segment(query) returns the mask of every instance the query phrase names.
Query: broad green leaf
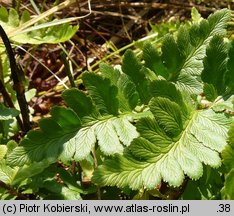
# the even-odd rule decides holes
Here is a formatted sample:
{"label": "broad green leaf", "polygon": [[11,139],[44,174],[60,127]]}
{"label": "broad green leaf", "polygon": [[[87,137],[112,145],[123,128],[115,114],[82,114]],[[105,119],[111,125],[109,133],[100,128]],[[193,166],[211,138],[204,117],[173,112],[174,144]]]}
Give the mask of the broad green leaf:
{"label": "broad green leaf", "polygon": [[218,95],[222,94],[225,90],[224,81],[224,76],[226,71],[227,55],[227,50],[226,46],[223,41],[223,39],[219,36],[214,36],[210,42],[210,43],[206,50],[206,56],[204,59],[204,69],[201,75],[203,81],[206,83],[212,84],[215,88],[216,92],[217,91]]}
{"label": "broad green leaf", "polygon": [[[136,119],[140,118],[145,115],[150,115],[150,113],[134,112],[133,110],[138,102],[138,95],[136,91],[134,83],[130,80],[126,74],[120,74],[119,78],[115,82],[112,80],[93,73],[86,73],[82,76],[87,93],[74,88],[65,91],[62,96],[67,104],[71,108],[55,107],[51,110],[51,117],[43,119],[39,122],[39,130],[30,131],[21,142],[19,146],[14,149],[7,157],[7,162],[12,165],[16,165],[21,166],[46,159],[52,163],[57,159],[61,159],[64,163],[74,159],[80,161],[87,158],[97,143],[104,155],[110,155],[118,153],[122,154],[124,147],[130,145],[131,141],[138,136],[136,129],[132,122]],[[119,103],[123,104],[119,108]]]}
{"label": "broad green leaf", "polygon": [[[78,29],[78,27],[72,27],[71,25],[67,24],[61,24],[63,25],[59,25],[46,28],[38,30],[31,31],[26,33],[21,33],[9,38],[13,41],[17,43],[28,44],[26,43],[32,44],[53,43],[53,44],[58,43],[64,42],[68,40],[75,34]],[[30,14],[26,11],[23,12],[21,17],[20,18],[16,10],[12,8],[8,11],[4,7],[0,7],[0,24],[4,29],[7,33],[13,31],[24,23],[30,20]]]}
{"label": "broad green leaf", "polygon": [[[201,177],[203,173],[203,163],[215,168],[221,166],[221,161],[219,154],[224,148],[226,144],[227,130],[232,120],[222,113],[216,113],[210,109],[197,111],[190,108],[182,107],[177,103],[166,98],[160,97],[154,97],[150,102],[150,109],[155,118],[142,118],[137,123],[137,129],[141,137],[135,138],[123,156],[116,156],[115,158],[105,161],[94,173],[93,181],[101,185],[106,185],[122,187],[129,186],[133,189],[139,189],[143,187],[151,190],[161,183],[161,180],[169,183],[169,185],[177,187],[183,183],[185,175],[193,179],[197,179]],[[183,113],[189,112],[186,118],[181,118]],[[181,111],[186,108],[188,111]]]}

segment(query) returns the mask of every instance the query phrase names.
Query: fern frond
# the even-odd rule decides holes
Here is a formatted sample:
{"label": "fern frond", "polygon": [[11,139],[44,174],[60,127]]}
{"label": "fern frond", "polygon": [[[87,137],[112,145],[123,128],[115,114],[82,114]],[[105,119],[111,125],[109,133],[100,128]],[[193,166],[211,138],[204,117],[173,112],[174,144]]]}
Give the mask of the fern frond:
{"label": "fern frond", "polygon": [[202,20],[198,22],[193,23],[189,29],[188,29],[183,26],[179,28],[178,32],[176,37],[168,34],[164,38],[161,50],[162,54],[159,57],[157,50],[148,44],[146,44],[143,50],[143,57],[145,61],[145,65],[155,72],[157,76],[161,76],[170,81],[176,84],[176,85],[181,91],[185,91],[191,94],[198,94],[202,93],[203,88],[203,84],[200,79],[200,76],[204,68],[203,65],[203,59],[206,54],[206,49],[213,37],[217,35],[224,36],[226,31],[226,24],[230,17],[230,13],[227,9],[223,9],[209,16],[207,20]]}
{"label": "fern frond", "polygon": [[[117,156],[112,159],[106,161],[94,172],[93,181],[101,185],[105,185],[122,187],[129,186],[133,189],[139,189],[143,187],[148,189],[152,189],[159,185],[162,180],[169,183],[169,185],[177,187],[181,185],[186,175],[193,179],[197,179],[201,177],[203,172],[202,163],[218,168],[221,164],[219,153],[225,148],[228,128],[231,122],[231,118],[226,116],[222,113],[216,113],[211,109],[197,111],[182,99],[182,95],[177,91],[173,92],[171,84],[168,84],[168,92],[174,96],[174,100],[167,99],[171,96],[166,95],[166,91],[162,90],[165,96],[158,96],[151,99],[149,106],[154,118],[142,118],[137,123],[137,127],[140,137],[136,138],[127,149],[127,153],[122,156]],[[183,103],[183,106],[179,105]]]}
{"label": "fern frond", "polygon": [[[106,155],[111,155],[117,153],[122,154],[124,147],[130,145],[131,141],[139,135],[135,127],[131,122],[143,113],[136,113],[132,110],[128,111],[119,109],[119,105],[128,102],[128,108],[136,106],[137,99],[132,104],[132,94],[137,96],[137,92],[128,93],[126,89],[119,93],[117,87],[111,84],[109,79],[93,73],[85,73],[82,77],[85,85],[88,91],[88,95],[81,91],[76,89],[65,90],[62,96],[70,108],[54,107],[51,111],[51,117],[43,119],[39,122],[40,130],[30,131],[25,138],[21,141],[21,145],[13,150],[13,151],[7,158],[8,164],[21,166],[36,161],[40,161],[46,158],[53,162],[58,158],[64,161],[68,161],[74,159],[79,161],[84,159],[89,155],[96,143],[98,144],[102,152]],[[116,97],[123,93],[123,97]],[[121,76],[120,80],[124,78]]]}

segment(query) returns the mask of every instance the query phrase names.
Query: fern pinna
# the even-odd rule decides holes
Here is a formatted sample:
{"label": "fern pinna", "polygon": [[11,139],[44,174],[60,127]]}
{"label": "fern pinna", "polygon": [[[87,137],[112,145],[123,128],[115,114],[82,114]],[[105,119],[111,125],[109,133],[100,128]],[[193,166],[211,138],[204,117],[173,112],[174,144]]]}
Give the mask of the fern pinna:
{"label": "fern pinna", "polygon": [[69,108],[55,107],[51,110],[51,117],[40,121],[40,130],[30,131],[20,144],[7,158],[7,162],[11,165],[21,166],[45,160],[50,164],[60,159],[63,163],[72,160],[81,161],[89,157],[93,149],[102,151],[103,157],[99,161],[99,165],[94,172],[92,180],[99,185],[117,186],[123,188],[127,186],[134,190],[145,189],[150,190],[155,188],[164,181],[171,186],[178,187],[182,184],[186,176],[192,179],[199,179],[203,174],[204,164],[216,168],[222,164],[220,154],[227,144],[227,133],[233,119],[233,91],[234,75],[233,54],[234,46],[224,41],[226,27],[230,14],[228,10],[223,9],[209,16],[207,20],[201,19],[194,21],[189,27],[181,26],[175,35],[168,34],[164,38],[161,49],[157,49],[148,42],[143,46],[143,61],[139,60],[130,49],[125,53],[121,69],[114,68],[104,63],[100,64],[100,73],[85,72],[82,77],[86,92],[74,88],[65,91],[62,96]]}

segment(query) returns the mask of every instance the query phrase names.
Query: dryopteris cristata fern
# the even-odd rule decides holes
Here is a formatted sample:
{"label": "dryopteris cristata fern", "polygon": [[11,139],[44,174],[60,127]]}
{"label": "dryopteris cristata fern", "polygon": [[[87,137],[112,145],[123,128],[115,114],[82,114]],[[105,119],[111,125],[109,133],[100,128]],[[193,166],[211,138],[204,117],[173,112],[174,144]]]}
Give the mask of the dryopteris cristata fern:
{"label": "dryopteris cristata fern", "polygon": [[[202,176],[204,163],[213,167],[220,167],[221,161],[219,154],[226,145],[227,132],[232,120],[231,116],[232,110],[230,97],[233,93],[233,85],[230,81],[233,72],[232,59],[233,48],[224,43],[225,27],[230,15],[228,10],[221,10],[212,15],[207,19],[194,24],[189,28],[181,27],[176,36],[166,35],[160,52],[148,43],[143,48],[143,63],[129,50],[124,54],[122,69],[114,69],[106,64],[100,64],[100,74],[85,72],[82,77],[87,93],[76,89],[66,90],[62,95],[69,108],[57,107],[52,109],[50,118],[41,120],[39,130],[29,132],[19,145],[7,158],[8,164],[20,166],[45,159],[52,162],[60,159],[65,162],[71,160],[79,161],[85,159],[93,149],[99,147],[103,155],[114,156],[104,161],[94,173],[93,181],[101,185],[116,185],[120,187],[129,186],[133,189],[139,189],[143,187],[149,189],[155,188],[163,180],[173,186],[180,186],[186,175],[192,179],[197,179]],[[215,68],[212,79],[209,79],[210,73]],[[215,48],[217,40],[221,43]],[[217,61],[213,62],[212,54]],[[221,66],[216,68],[218,62]],[[220,83],[216,82],[221,78]]]}
{"label": "dryopteris cristata fern", "polygon": [[[133,189],[139,189],[143,187],[151,190],[161,183],[162,179],[173,186],[180,186],[184,179],[184,174],[193,179],[197,179],[202,176],[203,171],[202,163],[209,165],[213,167],[217,167],[221,165],[221,160],[218,152],[221,152],[226,144],[227,131],[232,119],[226,117],[224,113],[215,113],[212,109],[202,110],[196,110],[194,106],[190,103],[188,99],[184,99],[180,93],[173,85],[165,81],[156,81],[153,86],[159,90],[151,100],[149,104],[150,110],[153,114],[153,118],[148,117],[140,119],[137,123],[137,127],[140,137],[136,138],[126,150],[124,156],[116,155],[113,159],[105,161],[98,169],[95,173],[93,178],[94,182],[104,185],[108,185],[122,187],[129,186]],[[163,89],[160,90],[159,86]]]}
{"label": "dryopteris cristata fern", "polygon": [[[216,168],[222,164],[219,155],[226,145],[227,131],[233,119],[222,111],[226,110],[229,114],[233,114],[233,107],[232,103],[233,93],[233,72],[232,59],[233,47],[231,46],[228,52],[228,45],[223,42],[223,30],[215,31],[210,28],[208,23],[216,20],[219,16],[225,18],[224,11],[220,11],[214,15],[209,17],[207,21],[201,22],[200,26],[207,24],[202,36],[200,29],[199,41],[204,41],[199,45],[191,46],[193,25],[189,31],[182,27],[177,34],[177,45],[172,36],[167,36],[162,47],[162,55],[159,55],[155,49],[149,44],[145,45],[143,52],[143,56],[145,60],[145,65],[155,72],[157,76],[164,77],[168,81],[153,81],[150,87],[153,98],[149,101],[149,107],[154,116],[140,119],[136,126],[140,136],[134,140],[126,150],[123,156],[117,155],[111,159],[104,162],[95,172],[93,177],[93,181],[101,185],[106,185],[122,187],[128,186],[134,189],[153,189],[160,184],[162,180],[173,186],[180,186],[183,182],[186,175],[192,179],[197,179],[202,176],[203,170],[202,163]],[[191,90],[195,86],[198,81],[200,86],[205,82],[204,91],[206,99],[213,102],[206,107],[207,103],[201,103],[203,109],[197,109],[186,95],[186,92],[195,94],[203,90],[195,91]],[[190,83],[178,81],[181,75],[189,77]],[[175,83],[175,87],[167,82],[169,81]],[[185,94],[180,93],[181,90],[185,90]],[[226,95],[226,101],[222,96]],[[209,34],[207,30],[212,30]],[[173,54],[169,52],[173,49]],[[215,100],[219,95],[219,100]],[[218,21],[215,25],[219,26]],[[206,91],[212,89],[214,91]]]}

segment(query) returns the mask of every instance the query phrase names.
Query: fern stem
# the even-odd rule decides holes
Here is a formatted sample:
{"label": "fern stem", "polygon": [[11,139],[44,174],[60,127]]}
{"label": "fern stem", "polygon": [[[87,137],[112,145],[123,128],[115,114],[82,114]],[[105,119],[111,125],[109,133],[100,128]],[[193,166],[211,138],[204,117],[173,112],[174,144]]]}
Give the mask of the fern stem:
{"label": "fern stem", "polygon": [[16,95],[17,99],[20,109],[23,121],[23,131],[26,132],[30,130],[31,128],[30,122],[29,119],[29,111],[27,102],[25,96],[25,90],[24,85],[22,82],[22,81],[24,78],[24,74],[17,65],[15,60],[14,53],[11,46],[10,42],[4,30],[0,24],[0,35],[2,39],[6,49],[10,64],[11,72],[11,77],[13,81],[13,87],[16,92]]}

